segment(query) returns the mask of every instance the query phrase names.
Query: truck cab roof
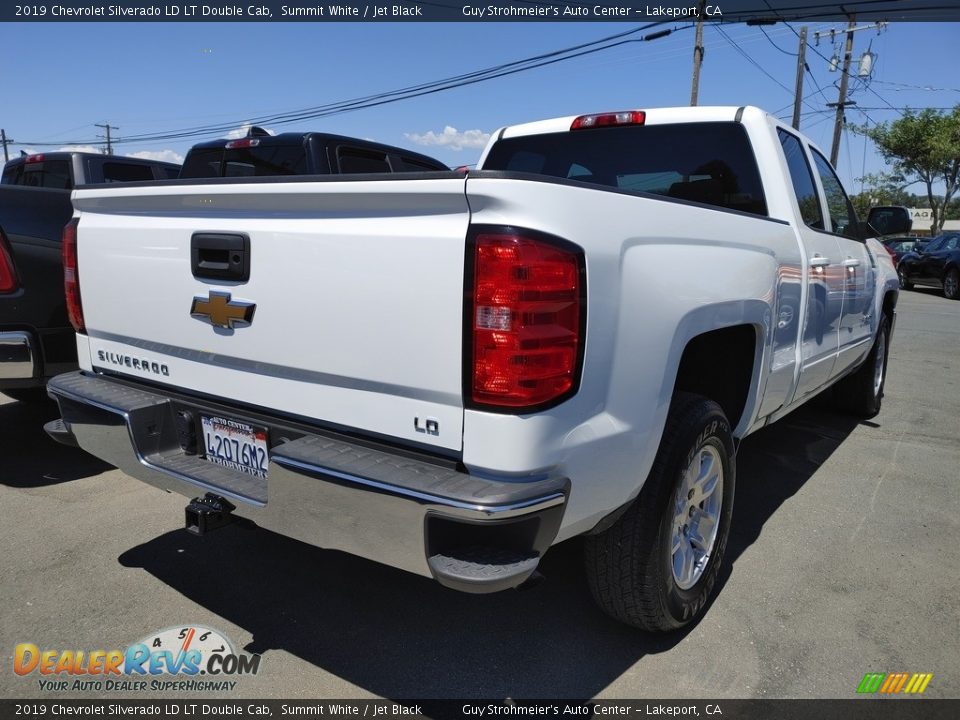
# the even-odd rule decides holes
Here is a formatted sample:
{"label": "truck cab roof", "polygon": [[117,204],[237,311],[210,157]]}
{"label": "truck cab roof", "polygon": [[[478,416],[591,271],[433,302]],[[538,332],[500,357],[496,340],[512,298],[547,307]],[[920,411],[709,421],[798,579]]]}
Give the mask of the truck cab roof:
{"label": "truck cab roof", "polygon": [[188,152],[179,178],[244,177],[257,176],[448,171],[448,166],[434,158],[401,148],[343,135],[319,132],[299,132],[270,135],[257,128],[252,128],[245,137],[232,139],[224,138],[197,144]]}

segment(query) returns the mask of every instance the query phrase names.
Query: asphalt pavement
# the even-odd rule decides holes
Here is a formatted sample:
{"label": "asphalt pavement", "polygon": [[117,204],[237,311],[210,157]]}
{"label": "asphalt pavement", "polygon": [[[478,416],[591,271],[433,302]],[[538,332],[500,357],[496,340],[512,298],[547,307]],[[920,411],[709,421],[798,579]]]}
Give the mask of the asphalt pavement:
{"label": "asphalt pavement", "polygon": [[596,610],[586,587],[578,540],[552,548],[541,565],[546,580],[531,589],[480,597],[455,593],[427,580],[337,552],[321,550],[258,528],[234,525],[200,539],[182,530],[185,499],[141,484],[79,450],[56,445],[42,433],[42,423],[56,415],[55,406],[29,406],[0,397],[0,672],[0,698],[164,697],[163,693],[40,691],[37,672],[21,678],[13,672],[15,646],[29,641],[42,650],[119,650],[166,627],[202,626],[219,630],[239,648],[262,655],[258,674],[240,677],[233,692],[175,693],[166,697],[309,698],[852,698],[865,672],[932,672],[926,697],[960,696],[960,306],[929,290],[902,293],[882,413],[867,423],[833,413],[821,402],[749,437],[740,448],[733,528],[719,593],[701,622],[682,633],[656,638],[620,625]]}

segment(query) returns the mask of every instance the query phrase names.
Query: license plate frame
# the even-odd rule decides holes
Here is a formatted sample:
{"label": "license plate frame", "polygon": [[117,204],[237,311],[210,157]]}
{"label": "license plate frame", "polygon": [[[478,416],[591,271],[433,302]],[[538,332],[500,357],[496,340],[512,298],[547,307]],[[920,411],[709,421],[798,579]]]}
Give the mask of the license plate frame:
{"label": "license plate frame", "polygon": [[200,425],[203,448],[201,458],[215,465],[243,473],[267,481],[269,461],[268,429],[226,416],[201,413],[200,418]]}

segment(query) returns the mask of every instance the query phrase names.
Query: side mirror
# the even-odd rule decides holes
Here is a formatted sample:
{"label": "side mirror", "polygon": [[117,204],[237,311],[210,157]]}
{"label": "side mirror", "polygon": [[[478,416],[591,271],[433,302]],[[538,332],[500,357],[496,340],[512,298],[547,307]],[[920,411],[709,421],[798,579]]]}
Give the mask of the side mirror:
{"label": "side mirror", "polygon": [[876,236],[903,234],[909,233],[912,228],[912,219],[907,208],[900,206],[880,206],[871,208],[866,222],[867,232]]}

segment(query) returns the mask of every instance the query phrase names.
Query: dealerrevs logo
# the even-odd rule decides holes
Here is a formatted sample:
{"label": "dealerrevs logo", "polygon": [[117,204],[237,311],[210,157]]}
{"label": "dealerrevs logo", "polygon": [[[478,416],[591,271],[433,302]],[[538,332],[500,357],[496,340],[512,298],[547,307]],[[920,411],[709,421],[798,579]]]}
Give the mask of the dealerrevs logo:
{"label": "dealerrevs logo", "polygon": [[42,649],[33,642],[20,643],[15,647],[14,672],[20,676],[37,676],[40,691],[70,691],[127,692],[167,690],[184,691],[216,691],[233,690],[237,683],[234,677],[258,674],[261,656],[236,653],[230,640],[217,630],[197,625],[172,627],[153,633],[121,650],[102,650]]}

